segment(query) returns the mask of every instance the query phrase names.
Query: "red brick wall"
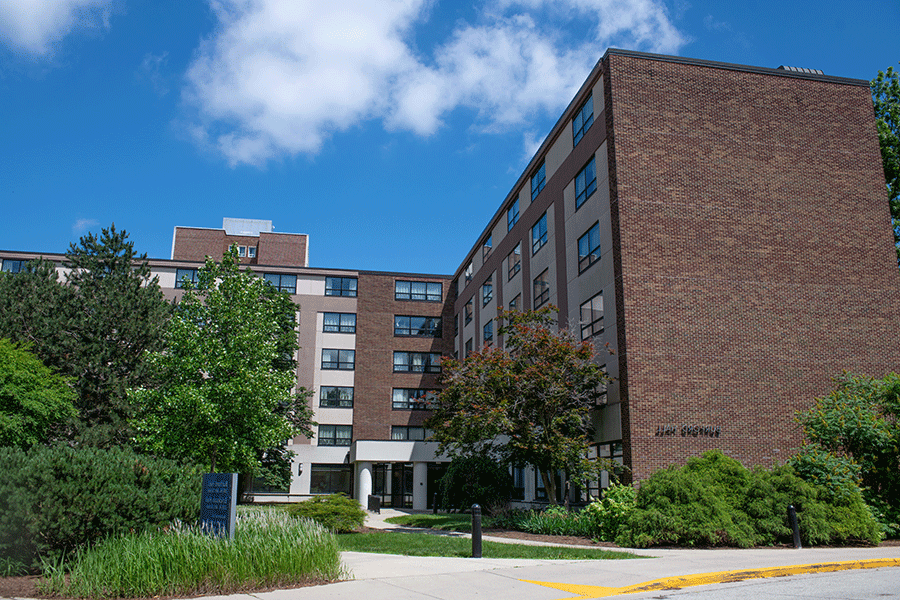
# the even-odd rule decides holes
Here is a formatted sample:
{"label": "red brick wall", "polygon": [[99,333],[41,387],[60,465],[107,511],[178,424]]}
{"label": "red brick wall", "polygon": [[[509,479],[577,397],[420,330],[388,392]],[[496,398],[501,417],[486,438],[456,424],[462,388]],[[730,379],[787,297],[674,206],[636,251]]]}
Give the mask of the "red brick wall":
{"label": "red brick wall", "polygon": [[[784,461],[802,441],[792,415],[830,389],[830,378],[845,369],[879,375],[899,367],[900,280],[893,251],[887,201],[868,87],[613,55],[609,56],[614,202],[621,289],[620,354],[627,380],[623,428],[631,430],[624,450],[637,478],[711,448],[719,448],[749,465]],[[680,436],[681,425],[719,426],[719,438]],[[659,425],[675,425],[676,436],[655,436]]]}
{"label": "red brick wall", "polygon": [[258,240],[257,263],[265,265],[292,266],[298,266],[307,267],[307,236],[303,234],[286,234],[261,232]]}
{"label": "red brick wall", "polygon": [[[354,439],[373,440],[390,439],[391,425],[421,426],[430,413],[426,411],[392,410],[392,388],[418,388],[437,389],[438,374],[393,373],[393,351],[438,352],[444,355],[451,354],[453,341],[452,298],[446,298],[451,293],[449,278],[420,277],[403,275],[360,273],[358,284],[358,305],[355,387],[353,427]],[[443,316],[443,338],[426,338],[394,337],[394,315]],[[398,301],[394,299],[395,280],[430,281],[442,282],[445,302]]]}
{"label": "red brick wall", "polygon": [[175,240],[173,246],[173,260],[204,261],[207,255],[220,260],[226,246],[225,241],[226,236],[224,230],[181,227],[175,227]]}

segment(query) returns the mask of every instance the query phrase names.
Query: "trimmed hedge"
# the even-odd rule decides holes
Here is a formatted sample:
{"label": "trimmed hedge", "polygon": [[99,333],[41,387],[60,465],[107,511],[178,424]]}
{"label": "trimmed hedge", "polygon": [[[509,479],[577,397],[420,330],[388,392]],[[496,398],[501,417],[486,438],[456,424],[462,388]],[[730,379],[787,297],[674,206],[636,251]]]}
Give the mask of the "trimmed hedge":
{"label": "trimmed hedge", "polygon": [[358,502],[339,493],[326,496],[319,496],[290,506],[287,510],[294,517],[305,517],[317,522],[328,529],[336,533],[347,533],[355,531],[362,527],[366,517],[366,513],[360,506]]}
{"label": "trimmed hedge", "polygon": [[0,559],[35,567],[44,559],[56,562],[69,556],[77,549],[90,546],[111,535],[166,526],[174,520],[194,521],[198,516],[202,481],[200,471],[169,460],[144,456],[123,448],[102,449],[90,447],[73,448],[61,445],[52,447],[36,447],[26,452],[15,448],[0,448],[0,460],[4,473],[0,481]]}

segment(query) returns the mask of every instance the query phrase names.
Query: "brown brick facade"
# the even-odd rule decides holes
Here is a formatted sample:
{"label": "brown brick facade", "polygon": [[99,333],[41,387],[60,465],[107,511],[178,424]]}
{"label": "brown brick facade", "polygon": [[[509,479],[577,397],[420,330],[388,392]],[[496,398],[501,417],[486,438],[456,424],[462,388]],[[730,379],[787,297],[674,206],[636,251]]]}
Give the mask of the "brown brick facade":
{"label": "brown brick facade", "polygon": [[204,261],[208,255],[217,261],[233,245],[256,248],[256,256],[252,258],[248,256],[241,258],[241,263],[248,265],[307,267],[307,250],[308,236],[304,234],[292,234],[265,232],[260,232],[259,236],[228,235],[224,229],[215,229],[184,227],[175,227],[172,259],[188,261]]}

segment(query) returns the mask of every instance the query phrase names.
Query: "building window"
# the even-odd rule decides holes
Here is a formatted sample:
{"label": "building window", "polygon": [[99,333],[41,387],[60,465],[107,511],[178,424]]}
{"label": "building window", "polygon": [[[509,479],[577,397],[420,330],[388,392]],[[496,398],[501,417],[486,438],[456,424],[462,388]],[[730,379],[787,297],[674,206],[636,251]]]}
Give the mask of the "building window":
{"label": "building window", "polygon": [[521,294],[518,294],[510,301],[508,306],[510,311],[521,311]]}
{"label": "building window", "polygon": [[357,297],[358,278],[341,277],[326,277],[325,296],[334,296]]}
{"label": "building window", "polygon": [[521,242],[516,245],[516,246],[512,252],[508,255],[507,260],[508,279],[510,280],[520,271],[521,265]]}
{"label": "building window", "polygon": [[578,144],[584,134],[591,126],[593,122],[593,101],[591,94],[573,118],[573,146]]}
{"label": "building window", "polygon": [[176,277],[175,288],[177,289],[184,288],[186,283],[190,283],[190,287],[195,287],[197,283],[197,269],[176,269]]}
{"label": "building window", "polygon": [[547,242],[548,237],[547,232],[547,215],[545,212],[542,216],[532,228],[532,253],[533,255],[544,246]]}
{"label": "building window", "polygon": [[430,389],[402,388],[395,388],[393,391],[392,408],[396,410],[430,410],[436,406],[437,391]]}
{"label": "building window", "polygon": [[577,209],[595,192],[597,183],[596,178],[596,173],[595,160],[593,157],[584,168],[576,175],[575,182],[575,186],[576,200],[575,204]]}
{"label": "building window", "polygon": [[483,343],[486,345],[493,345],[493,320],[489,320],[483,327]]}
{"label": "building window", "polygon": [[251,258],[255,258],[256,256],[257,247],[248,247],[248,257]]}
{"label": "building window", "polygon": [[465,324],[469,324],[472,320],[473,316],[473,303],[471,299],[464,305],[464,312]]}
{"label": "building window", "polygon": [[350,446],[352,437],[352,425],[318,425],[317,445],[322,446]]}
{"label": "building window", "polygon": [[473,339],[471,338],[465,342],[465,347],[464,358],[465,358],[472,354],[473,350]]}
{"label": "building window", "polygon": [[400,441],[422,441],[426,439],[426,431],[423,427],[409,426],[392,426],[391,431],[391,440]]}
{"label": "building window", "polygon": [[469,262],[466,267],[464,273],[464,279],[466,284],[472,280],[473,274],[473,266],[471,262]]}
{"label": "building window", "polygon": [[513,489],[512,500],[524,500],[525,496],[525,488],[526,484],[525,473],[525,466],[512,466]]}
{"label": "building window", "polygon": [[393,372],[416,372],[437,373],[441,373],[441,357],[440,353],[419,352],[406,352],[394,351]]}
{"label": "building window", "polygon": [[439,338],[442,334],[441,317],[436,317],[413,316],[395,315],[394,336],[405,336],[418,337]]}
{"label": "building window", "polygon": [[550,294],[549,269],[546,269],[534,279],[533,286],[534,308],[536,309],[546,303],[549,299]]}
{"label": "building window", "polygon": [[531,177],[531,192],[532,202],[537,197],[539,193],[546,185],[546,177],[545,164],[543,161]]}
{"label": "building window", "polygon": [[519,202],[517,197],[516,199],[507,211],[507,218],[508,230],[509,232],[518,221],[519,217]]}
{"label": "building window", "polygon": [[[2,262],[2,272],[17,273],[23,271],[28,261],[22,260],[18,260],[4,259]],[[176,282],[176,287],[178,287],[177,280]]]}
{"label": "building window", "polygon": [[342,493],[352,498],[353,465],[311,464],[310,492],[313,494],[329,494]]}
{"label": "building window", "polygon": [[578,259],[579,273],[581,273],[600,258],[600,246],[599,223],[595,223],[585,234],[578,239]]}
{"label": "building window", "polygon": [[483,306],[487,305],[493,298],[493,293],[492,278],[491,276],[482,286],[482,302]]}
{"label": "building window", "polygon": [[246,257],[247,255],[247,247],[245,246],[238,246],[238,256],[241,257]]}
{"label": "building window", "polygon": [[352,333],[356,333],[356,314],[350,313],[323,313],[323,332]]}
{"label": "building window", "polygon": [[297,276],[288,274],[266,273],[263,276],[265,280],[272,285],[278,290],[292,294],[296,294],[296,288]]}
{"label": "building window", "polygon": [[580,305],[581,339],[585,340],[604,331],[603,322],[603,298],[602,292]]}
{"label": "building window", "polygon": [[491,252],[492,248],[492,236],[488,236],[483,245],[483,261],[487,259]]}
{"label": "building window", "polygon": [[322,386],[320,389],[320,407],[337,408],[353,408],[354,391],[353,387]]}
{"label": "building window", "polygon": [[354,370],[355,366],[355,350],[333,349],[322,349],[322,364],[321,368],[324,370]]}
{"label": "building window", "polygon": [[442,297],[442,284],[437,282],[403,281],[397,280],[395,283],[395,300],[407,300],[441,302]]}

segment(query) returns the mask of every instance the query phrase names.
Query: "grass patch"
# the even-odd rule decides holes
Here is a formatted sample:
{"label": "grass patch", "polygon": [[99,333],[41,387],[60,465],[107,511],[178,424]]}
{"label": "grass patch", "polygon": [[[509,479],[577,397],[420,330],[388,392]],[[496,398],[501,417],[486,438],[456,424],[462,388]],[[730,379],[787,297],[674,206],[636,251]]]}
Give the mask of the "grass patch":
{"label": "grass patch", "polygon": [[[429,534],[415,534],[380,532],[373,533],[358,533],[337,535],[337,541],[342,551],[366,552],[414,556],[471,557],[472,543],[470,539]],[[589,548],[537,546],[499,543],[483,540],[482,554],[484,558],[592,560],[605,559],[629,559],[638,557],[631,553]]]}
{"label": "grass patch", "polygon": [[[465,514],[411,514],[387,518],[385,521],[389,523],[409,527],[415,527],[449,531],[471,532],[471,515]],[[483,517],[483,528],[489,527],[490,519]]]}
{"label": "grass patch", "polygon": [[63,565],[46,566],[43,592],[70,597],[125,597],[182,596],[192,594],[225,594],[246,590],[294,586],[316,581],[332,581],[346,576],[340,562],[339,550],[334,535],[307,519],[296,519],[281,511],[241,511],[233,540],[209,537],[190,527],[177,527],[165,532],[132,534],[111,538],[87,550],[79,551],[69,566],[69,580],[65,581]]}

